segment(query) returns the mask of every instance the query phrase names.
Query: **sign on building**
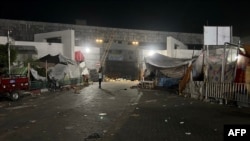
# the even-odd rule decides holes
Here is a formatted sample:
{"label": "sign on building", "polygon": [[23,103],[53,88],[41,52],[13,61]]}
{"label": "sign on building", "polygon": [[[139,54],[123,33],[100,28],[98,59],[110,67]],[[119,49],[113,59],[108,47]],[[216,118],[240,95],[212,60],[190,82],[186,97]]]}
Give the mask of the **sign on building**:
{"label": "sign on building", "polygon": [[230,43],[231,41],[232,34],[231,30],[232,31],[231,27],[227,26],[204,26],[204,45],[224,45],[226,41]]}

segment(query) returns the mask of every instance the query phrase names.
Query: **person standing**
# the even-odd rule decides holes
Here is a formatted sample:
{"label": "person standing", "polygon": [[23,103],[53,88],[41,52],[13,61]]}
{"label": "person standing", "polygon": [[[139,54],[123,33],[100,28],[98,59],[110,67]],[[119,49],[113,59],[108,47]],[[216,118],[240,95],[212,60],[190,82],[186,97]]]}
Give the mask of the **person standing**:
{"label": "person standing", "polygon": [[99,85],[99,88],[101,88],[102,76],[102,68],[100,68],[98,72]]}

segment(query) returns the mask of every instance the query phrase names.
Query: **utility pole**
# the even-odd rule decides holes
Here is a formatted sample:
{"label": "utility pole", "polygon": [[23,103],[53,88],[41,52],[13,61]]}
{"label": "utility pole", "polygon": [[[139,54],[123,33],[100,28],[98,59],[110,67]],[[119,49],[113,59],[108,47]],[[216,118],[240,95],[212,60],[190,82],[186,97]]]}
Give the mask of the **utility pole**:
{"label": "utility pole", "polygon": [[7,43],[8,41],[8,72],[10,78],[10,38],[9,34],[11,33],[11,30],[8,30]]}

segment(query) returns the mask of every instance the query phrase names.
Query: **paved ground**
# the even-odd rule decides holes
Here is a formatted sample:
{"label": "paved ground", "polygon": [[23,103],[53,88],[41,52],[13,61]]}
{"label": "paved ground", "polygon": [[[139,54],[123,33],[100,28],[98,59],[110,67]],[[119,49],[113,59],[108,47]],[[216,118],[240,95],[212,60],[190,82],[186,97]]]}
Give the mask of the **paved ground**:
{"label": "paved ground", "polygon": [[131,82],[111,82],[103,84],[103,89],[99,89],[97,83],[82,89],[80,94],[74,94],[72,90],[60,92],[43,94],[35,97],[27,97],[17,102],[11,102],[4,100],[0,101],[0,140],[7,141],[76,141],[92,140],[113,141],[206,141],[223,141],[223,124],[250,124],[250,108],[240,108],[233,106],[229,106],[207,103],[192,99],[179,96],[173,91],[153,90],[146,90],[130,89],[137,83]]}
{"label": "paved ground", "polygon": [[240,108],[233,106],[228,106],[210,103],[207,103],[192,99],[182,97],[177,95],[173,92],[161,91],[149,91],[142,91],[143,95],[133,111],[129,114],[128,119],[125,120],[122,126],[117,128],[114,132],[116,132],[115,134],[107,135],[105,141],[148,141],[218,141],[223,141],[223,128],[224,124],[250,124],[250,108]]}

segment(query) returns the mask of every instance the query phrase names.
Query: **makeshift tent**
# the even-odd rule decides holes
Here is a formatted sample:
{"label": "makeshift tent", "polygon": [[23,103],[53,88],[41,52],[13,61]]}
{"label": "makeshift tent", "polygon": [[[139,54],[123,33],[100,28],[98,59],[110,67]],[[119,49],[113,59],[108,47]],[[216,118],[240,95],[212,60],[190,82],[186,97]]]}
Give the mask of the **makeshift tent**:
{"label": "makeshift tent", "polygon": [[62,64],[58,64],[53,67],[48,68],[48,76],[50,79],[54,78],[56,80],[62,80],[66,78],[66,77],[69,78],[79,78],[80,76],[80,70],[79,66],[75,64],[76,65],[68,64],[69,65]]}
{"label": "makeshift tent", "polygon": [[11,70],[11,74],[18,75],[27,75],[28,69],[27,67],[20,67],[16,68],[12,68]]}
{"label": "makeshift tent", "polygon": [[35,80],[37,80],[46,81],[46,77],[40,76],[38,73],[38,71],[32,68],[30,70],[31,74]]}
{"label": "makeshift tent", "polygon": [[53,56],[49,54],[47,55],[42,57],[37,60],[37,62],[40,62],[40,66],[41,65],[45,67],[46,66],[46,62],[48,67],[53,66],[59,63],[62,64],[66,64],[64,65],[71,64],[73,65],[77,63],[76,62],[60,54],[55,55]]}
{"label": "makeshift tent", "polygon": [[188,67],[196,58],[189,59],[185,59],[173,58],[156,53],[156,54],[153,55],[145,58],[145,62],[146,64],[147,70],[155,72],[156,85],[162,87],[173,88],[177,86],[178,86],[180,79],[185,75],[185,71],[186,73]]}
{"label": "makeshift tent", "polygon": [[79,65],[79,66],[81,70],[80,71],[81,75],[89,75],[89,72],[86,66],[86,63],[85,62],[81,62]]}
{"label": "makeshift tent", "polygon": [[188,65],[188,64],[192,63],[195,59],[185,59],[173,58],[166,56],[165,56],[161,54],[156,53],[151,56],[145,57],[145,62],[148,69],[152,71],[152,70],[156,69],[158,70],[167,77],[174,78],[179,78],[183,77],[184,74]]}

